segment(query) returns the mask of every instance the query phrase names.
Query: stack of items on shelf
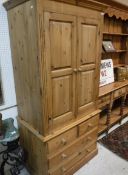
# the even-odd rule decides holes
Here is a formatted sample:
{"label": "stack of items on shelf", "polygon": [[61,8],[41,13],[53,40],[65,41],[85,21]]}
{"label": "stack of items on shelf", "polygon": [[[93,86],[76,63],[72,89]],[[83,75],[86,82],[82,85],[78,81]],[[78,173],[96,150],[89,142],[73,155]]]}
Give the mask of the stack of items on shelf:
{"label": "stack of items on shelf", "polygon": [[118,67],[115,75],[116,76],[116,80],[119,81],[124,81],[128,79],[128,66],[123,66],[125,67]]}

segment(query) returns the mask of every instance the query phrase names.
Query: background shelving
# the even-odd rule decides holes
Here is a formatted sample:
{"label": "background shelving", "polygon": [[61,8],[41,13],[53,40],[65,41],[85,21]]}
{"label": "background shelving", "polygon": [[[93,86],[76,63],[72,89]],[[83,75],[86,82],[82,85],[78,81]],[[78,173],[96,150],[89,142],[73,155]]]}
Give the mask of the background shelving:
{"label": "background shelving", "polygon": [[[124,117],[128,114],[128,106],[126,102],[122,102],[122,100],[128,92],[128,80],[127,80],[120,82],[115,80],[115,82],[104,86],[100,87],[99,94],[99,100],[105,102],[100,105],[99,105],[102,111],[100,115],[99,128],[99,134],[104,133],[102,132],[106,131],[116,123],[120,121]],[[111,52],[106,52],[103,48],[102,53],[102,59],[111,59],[113,60],[114,74],[116,74],[117,68],[127,66],[128,64],[128,20],[124,20],[120,18],[117,19],[115,15],[111,17],[107,15],[109,14],[105,14],[104,19],[103,37],[103,41],[109,40],[112,42],[113,46],[116,50]],[[121,114],[121,110],[123,110],[123,115]],[[113,96],[116,94],[116,97]],[[124,105],[123,107],[122,109],[122,105]]]}

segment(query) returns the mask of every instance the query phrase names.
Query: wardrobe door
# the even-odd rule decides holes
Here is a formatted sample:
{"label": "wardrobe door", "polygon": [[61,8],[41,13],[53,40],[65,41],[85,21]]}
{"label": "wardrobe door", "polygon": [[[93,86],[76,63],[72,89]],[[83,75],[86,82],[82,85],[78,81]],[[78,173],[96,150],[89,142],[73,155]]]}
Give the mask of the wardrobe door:
{"label": "wardrobe door", "polygon": [[99,77],[97,71],[98,68],[99,70],[99,61],[97,60],[101,60],[97,57],[99,57],[100,42],[101,38],[100,37],[99,24],[98,20],[93,19],[81,18],[78,18],[78,58],[77,67],[78,71],[77,90],[77,100],[78,110],[78,114],[87,114],[95,110],[96,109],[95,104],[96,98],[97,98],[99,82]]}
{"label": "wardrobe door", "polygon": [[75,73],[76,63],[76,18],[77,17],[68,15],[46,12],[44,13],[45,47],[45,60],[47,64],[48,85],[49,91],[48,99],[49,111],[48,117],[49,121],[49,126],[51,126],[54,128],[52,129],[57,128],[68,123],[70,121],[75,118],[75,81],[76,77]]}

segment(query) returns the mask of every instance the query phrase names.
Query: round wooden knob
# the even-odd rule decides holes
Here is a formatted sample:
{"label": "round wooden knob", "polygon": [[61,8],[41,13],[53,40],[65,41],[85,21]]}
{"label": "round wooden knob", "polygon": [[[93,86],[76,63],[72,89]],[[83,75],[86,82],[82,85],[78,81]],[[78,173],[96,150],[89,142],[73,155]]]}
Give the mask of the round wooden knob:
{"label": "round wooden knob", "polygon": [[62,173],[66,172],[66,168],[62,167],[62,169],[61,167]]}
{"label": "round wooden knob", "polygon": [[83,154],[82,153],[82,151],[79,151],[79,155]]}
{"label": "round wooden knob", "polygon": [[90,153],[90,149],[87,149],[87,152]]}
{"label": "round wooden knob", "polygon": [[76,67],[75,69],[72,70],[76,73],[77,71]]}
{"label": "round wooden knob", "polygon": [[88,137],[87,140],[90,141],[92,140],[91,137]]}
{"label": "round wooden knob", "polygon": [[61,156],[63,160],[64,159],[67,158],[67,155],[63,153]]}
{"label": "round wooden knob", "polygon": [[88,127],[91,127],[94,126],[90,123],[89,122]]}
{"label": "round wooden knob", "polygon": [[64,145],[68,144],[67,143],[66,139],[62,138],[61,143]]}

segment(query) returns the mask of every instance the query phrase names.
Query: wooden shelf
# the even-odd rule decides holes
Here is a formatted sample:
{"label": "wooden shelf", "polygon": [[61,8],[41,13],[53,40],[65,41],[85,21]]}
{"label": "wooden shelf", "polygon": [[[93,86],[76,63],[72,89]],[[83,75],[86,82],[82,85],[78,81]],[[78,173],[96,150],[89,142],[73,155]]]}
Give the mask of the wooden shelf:
{"label": "wooden shelf", "polygon": [[122,67],[126,65],[127,64],[116,64],[112,66],[115,68]]}
{"label": "wooden shelf", "polygon": [[113,33],[107,32],[103,32],[104,35],[109,35],[122,36],[128,36],[128,33]]}
{"label": "wooden shelf", "polygon": [[128,85],[128,80],[126,80],[122,82],[117,82],[119,81],[106,85],[99,88],[99,97],[103,96],[111,92],[113,92],[113,91],[123,87],[127,85]]}
{"label": "wooden shelf", "polygon": [[[110,123],[109,127],[111,127],[115,124],[119,122],[121,120],[120,111],[120,107],[118,107],[114,109],[113,108],[110,119]],[[107,128],[108,128],[106,123],[107,119],[107,115],[105,115],[101,117],[99,123],[99,129],[98,133],[99,135],[103,133],[103,132],[107,130]],[[127,116],[128,112],[128,106],[125,106],[124,111],[123,118]]]}
{"label": "wooden shelf", "polygon": [[[121,118],[120,113],[120,107],[115,108],[117,109],[113,109],[111,114],[109,127],[112,127],[115,123],[119,122]],[[107,130],[108,127],[106,123],[107,119],[107,115],[105,115],[101,117],[99,123],[99,129],[98,134],[100,134],[106,130]]]}
{"label": "wooden shelf", "polygon": [[121,50],[122,49],[118,50],[107,52],[103,51],[105,52],[102,52],[102,54],[113,53],[119,53],[128,52],[128,50],[123,49]]}
{"label": "wooden shelf", "polygon": [[116,50],[115,52],[119,53],[124,52],[128,52],[128,50],[124,50],[126,49],[122,50]]}

